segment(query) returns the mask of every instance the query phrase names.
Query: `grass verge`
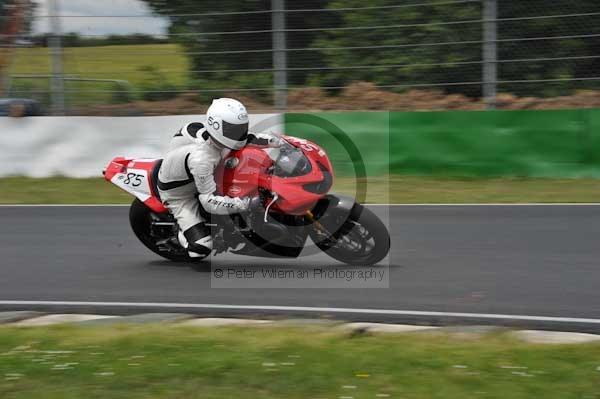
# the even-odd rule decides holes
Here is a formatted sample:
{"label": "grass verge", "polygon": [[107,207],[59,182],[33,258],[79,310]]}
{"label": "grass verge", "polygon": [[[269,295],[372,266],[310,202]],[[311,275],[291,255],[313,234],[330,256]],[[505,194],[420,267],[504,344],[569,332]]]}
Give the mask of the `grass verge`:
{"label": "grass verge", "polygon": [[246,397],[251,398],[377,398],[459,398],[472,397],[495,398],[568,398],[597,397],[599,389],[600,344],[546,346],[525,344],[499,333],[475,339],[456,338],[450,335],[410,334],[387,336],[350,336],[336,331],[313,328],[198,328],[175,326],[159,326],[77,327],[64,325],[47,328],[0,327],[0,397],[6,399],[37,398],[200,398]]}
{"label": "grass verge", "polygon": [[[398,176],[372,178],[367,185],[366,203],[512,203],[537,202],[541,203],[590,202],[600,202],[600,180],[591,179],[460,179]],[[130,203],[132,199],[130,195],[100,178],[74,179],[60,177],[39,179],[33,178],[13,177],[0,179],[0,204],[85,204]],[[333,191],[354,195],[356,183],[350,179],[338,178]]]}
{"label": "grass verge", "polygon": [[[122,45],[64,48],[64,75],[72,75],[82,78],[107,79],[119,79],[126,80],[136,89],[144,89],[149,83],[157,79],[157,75],[146,69],[150,67],[159,72],[163,82],[153,82],[156,86],[167,82],[178,87],[184,86],[187,82],[189,63],[181,46],[174,44],[149,44],[145,45]],[[50,56],[50,48],[17,48],[13,57],[12,75],[47,75],[51,73]],[[70,93],[66,99],[77,104],[96,103],[107,103],[111,101],[111,94],[105,90],[125,89],[117,87],[110,83],[90,82],[79,82],[67,81],[67,89],[73,91],[83,91],[83,93]],[[15,81],[15,89],[24,90],[20,95],[25,97],[28,88],[32,90],[47,90],[49,83],[48,79],[23,78]],[[14,96],[20,97],[18,92]]]}

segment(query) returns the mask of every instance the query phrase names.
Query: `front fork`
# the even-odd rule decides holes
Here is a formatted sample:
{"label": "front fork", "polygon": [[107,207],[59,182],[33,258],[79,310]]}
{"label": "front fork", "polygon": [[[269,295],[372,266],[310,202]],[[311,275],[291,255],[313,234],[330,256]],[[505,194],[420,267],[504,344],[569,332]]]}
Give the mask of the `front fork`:
{"label": "front fork", "polygon": [[306,220],[317,230],[321,233],[329,236],[332,234],[317,220],[316,220],[314,215],[312,211],[308,210],[305,215]]}
{"label": "front fork", "polygon": [[[325,237],[324,241],[328,241],[333,245],[340,244],[349,248],[354,248],[357,244],[348,237],[344,230],[347,224],[352,218],[354,214],[355,202],[353,198],[344,196],[328,195],[324,200],[337,212],[341,213],[345,219],[339,226],[336,226],[336,230],[333,232],[318,220],[323,217],[328,210],[332,213],[332,210],[326,209],[320,215],[318,219],[311,210],[306,212],[305,219],[310,223],[320,236]],[[333,237],[338,234],[338,237]]]}

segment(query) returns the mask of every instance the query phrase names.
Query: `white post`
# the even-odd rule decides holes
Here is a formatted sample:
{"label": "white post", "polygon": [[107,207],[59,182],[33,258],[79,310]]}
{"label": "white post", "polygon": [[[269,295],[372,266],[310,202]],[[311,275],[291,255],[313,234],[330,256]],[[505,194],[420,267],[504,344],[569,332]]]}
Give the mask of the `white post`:
{"label": "white post", "polygon": [[484,0],[483,5],[483,93],[484,100],[488,109],[494,109],[496,104],[497,83],[497,5],[497,0]]}
{"label": "white post", "polygon": [[63,115],[65,111],[64,84],[63,75],[63,56],[61,38],[61,31],[58,0],[48,0],[51,29],[51,36],[49,40],[49,44],[52,60],[51,96],[52,115]]}
{"label": "white post", "polygon": [[274,97],[275,107],[280,110],[285,110],[287,106],[287,56],[286,51],[285,16],[285,0],[271,0],[272,10],[272,35],[273,55],[274,81]]}

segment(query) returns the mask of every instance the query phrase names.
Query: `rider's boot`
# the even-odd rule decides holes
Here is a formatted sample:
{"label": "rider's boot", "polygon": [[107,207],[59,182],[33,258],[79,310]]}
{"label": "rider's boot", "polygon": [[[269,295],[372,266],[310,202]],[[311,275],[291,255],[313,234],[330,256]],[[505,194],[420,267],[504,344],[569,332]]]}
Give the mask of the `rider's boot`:
{"label": "rider's boot", "polygon": [[190,257],[195,258],[203,258],[209,255],[212,250],[212,237],[210,233],[210,228],[203,223],[199,223],[183,232],[180,231],[178,236],[179,240],[183,247],[187,249]]}

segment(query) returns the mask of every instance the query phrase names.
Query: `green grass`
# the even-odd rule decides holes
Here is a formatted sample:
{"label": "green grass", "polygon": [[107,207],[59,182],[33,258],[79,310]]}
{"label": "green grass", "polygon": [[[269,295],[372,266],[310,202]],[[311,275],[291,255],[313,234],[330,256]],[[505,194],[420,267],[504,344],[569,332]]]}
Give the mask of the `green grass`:
{"label": "green grass", "polygon": [[[600,180],[592,179],[487,179],[483,180],[473,179],[439,179],[423,177],[391,176],[387,178],[372,179],[367,183],[367,203],[510,203],[529,202],[552,203],[577,202],[600,202]],[[130,203],[133,197],[100,178],[72,179],[59,177],[41,179],[17,177],[0,179],[0,204],[85,204]],[[353,180],[341,178],[336,181],[334,191],[354,195],[356,186]]]}
{"label": "green grass", "polygon": [[[152,44],[148,45],[129,45],[64,48],[64,72],[68,75],[77,75],[82,78],[121,79],[129,81],[136,90],[155,77],[151,73],[140,71],[141,68],[150,66],[159,71],[164,71],[164,80],[173,85],[181,87],[187,83],[189,66],[188,61],[179,45],[173,44]],[[14,54],[11,74],[49,74],[51,70],[50,61],[50,53],[48,48],[18,48]],[[67,83],[69,90],[115,90],[114,84],[100,83]],[[104,93],[84,93],[75,98],[69,98],[78,102],[109,101],[110,94]],[[14,81],[15,87],[32,86],[39,88],[48,88],[48,79],[19,79]],[[154,84],[165,83],[161,81]]]}
{"label": "green grass", "polygon": [[457,338],[450,335],[412,334],[385,336],[352,336],[330,330],[315,328],[200,328],[149,325],[145,326],[122,326],[107,328],[61,326],[47,328],[0,327],[0,395],[3,399],[136,398],[340,398],[461,398],[597,398],[600,391],[600,344],[546,346],[525,344],[504,335],[496,334],[474,339]]}
{"label": "green grass", "polygon": [[9,178],[0,178],[0,204],[91,204],[130,203],[134,197],[101,178],[74,179],[59,177],[41,179],[20,177],[13,177]]}
{"label": "green grass", "polygon": [[[370,179],[367,186],[367,203],[374,203],[533,203],[589,203],[600,202],[600,179],[560,179],[538,178],[503,178],[481,179],[439,178],[406,176],[397,175]],[[341,192],[354,192],[354,183],[340,178],[335,188]]]}
{"label": "green grass", "polygon": [[[145,74],[139,72],[139,68],[146,66],[155,66],[158,70],[173,71],[167,74],[172,84],[184,84],[187,78],[188,62],[181,47],[175,44],[152,44],[148,45],[126,45],[64,48],[64,68],[65,74],[76,74],[86,77],[125,79],[134,85],[143,82],[146,78]],[[50,74],[50,53],[48,48],[18,48],[16,52],[11,70],[13,74]]]}

